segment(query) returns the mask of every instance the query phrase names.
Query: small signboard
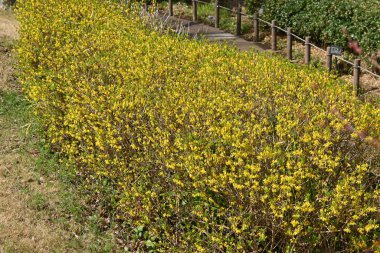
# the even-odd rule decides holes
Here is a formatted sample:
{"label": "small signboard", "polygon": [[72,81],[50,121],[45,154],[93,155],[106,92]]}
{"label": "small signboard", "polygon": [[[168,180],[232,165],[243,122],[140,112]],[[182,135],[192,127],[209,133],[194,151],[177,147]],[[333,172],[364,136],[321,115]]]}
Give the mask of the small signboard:
{"label": "small signboard", "polygon": [[342,55],[342,51],[343,51],[342,47],[334,46],[329,47],[331,48],[331,55],[341,56]]}

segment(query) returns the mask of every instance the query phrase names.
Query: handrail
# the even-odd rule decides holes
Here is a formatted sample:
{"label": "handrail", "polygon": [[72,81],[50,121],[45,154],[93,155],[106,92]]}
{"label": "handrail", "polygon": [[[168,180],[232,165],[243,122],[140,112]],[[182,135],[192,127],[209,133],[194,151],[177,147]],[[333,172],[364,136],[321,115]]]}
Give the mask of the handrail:
{"label": "handrail", "polygon": [[305,43],[306,43],[306,40],[294,34],[292,34],[292,36]]}
{"label": "handrail", "polygon": [[[279,30],[284,32],[287,33],[287,30],[280,28],[282,27],[275,26],[273,26]],[[293,35],[292,33],[291,35]]]}
{"label": "handrail", "polygon": [[205,4],[212,4],[210,3],[199,0],[195,0],[193,1]]}
{"label": "handrail", "polygon": [[[349,132],[358,135],[359,138],[363,141],[377,148],[380,148],[380,139],[378,138],[373,137],[367,134],[366,132],[357,130],[351,122],[347,122],[347,119],[339,109],[335,106],[331,108],[331,112],[337,116],[342,122],[346,122],[344,125],[344,129]],[[380,76],[360,66],[360,59],[356,59],[354,64],[348,61],[343,58],[338,56],[333,56],[349,64],[353,65],[354,69],[354,73],[357,72],[358,74],[360,69],[373,75],[377,77],[380,77]],[[312,46],[318,49],[326,52],[326,51],[310,43],[310,37],[306,37],[305,44],[305,48]],[[332,55],[328,48],[328,54],[330,58],[330,62]],[[357,83],[355,88],[355,80],[354,82],[354,88],[358,89],[358,85]],[[271,27],[277,27],[272,25],[276,23],[272,21]],[[289,29],[288,28],[287,35],[291,34]],[[255,19],[259,21],[259,19],[255,14]],[[358,78],[358,75],[354,75],[354,79]],[[204,2],[197,0],[193,0],[194,2],[198,1],[200,2]],[[217,4],[216,7],[218,6]]]}
{"label": "handrail", "polygon": [[258,18],[258,20],[270,26],[273,25],[271,23],[264,20],[260,18]]}
{"label": "handrail", "polygon": [[[249,17],[250,18],[255,18],[255,16],[251,15],[231,9],[227,7],[222,6],[217,3],[215,6],[217,8],[223,9],[233,13],[238,14]],[[257,16],[257,20],[271,27],[273,27],[283,32],[288,33],[288,31],[278,26],[274,26],[269,22],[258,17]],[[358,68],[363,71],[375,77],[380,78],[380,75],[377,74],[367,69],[360,66]],[[349,64],[354,67],[354,63],[347,60],[342,57],[338,56],[333,56],[340,60]],[[291,36],[305,43],[306,43],[306,40],[293,33],[290,33]],[[327,53],[327,51],[315,45],[315,44],[311,43],[307,44],[314,48],[324,52]],[[193,0],[193,2],[196,2],[204,4],[213,5],[213,3],[206,2],[201,0]]]}
{"label": "handrail", "polygon": [[347,60],[342,57],[338,56],[335,56],[336,58],[344,62],[353,66],[354,66],[354,63],[351,62]]}
{"label": "handrail", "polygon": [[232,10],[226,7],[218,5],[217,7],[228,11],[232,11]]}
{"label": "handrail", "polygon": [[358,67],[365,72],[367,72],[367,73],[372,75],[378,78],[380,78],[380,75],[378,75],[369,70],[362,67]]}
{"label": "handrail", "polygon": [[324,52],[328,52],[327,51],[319,47],[314,44],[310,43],[309,45],[314,48]]}

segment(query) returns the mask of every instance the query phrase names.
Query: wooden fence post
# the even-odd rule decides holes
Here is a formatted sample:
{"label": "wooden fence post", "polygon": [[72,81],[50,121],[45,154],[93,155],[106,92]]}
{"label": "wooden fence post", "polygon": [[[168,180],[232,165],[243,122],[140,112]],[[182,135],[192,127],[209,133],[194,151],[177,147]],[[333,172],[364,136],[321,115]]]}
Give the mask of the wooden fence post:
{"label": "wooden fence post", "polygon": [[196,0],[192,0],[192,5],[193,9],[192,7],[193,11],[193,21],[197,21],[197,2]]}
{"label": "wooden fence post", "polygon": [[287,28],[287,58],[290,60],[292,60],[292,37],[291,28]]}
{"label": "wooden fence post", "polygon": [[361,60],[359,59],[355,59],[354,63],[353,74],[353,85],[355,97],[359,95],[360,87],[360,70]]}
{"label": "wooden fence post", "polygon": [[241,4],[241,0],[238,0],[237,16],[236,32],[237,35],[240,35],[241,33],[241,10],[242,12]]}
{"label": "wooden fence post", "polygon": [[309,65],[310,64],[311,50],[311,37],[309,36],[308,35],[305,39],[305,64]]}
{"label": "wooden fence post", "polygon": [[168,2],[169,10],[169,16],[173,16],[173,0],[169,0]]}
{"label": "wooden fence post", "polygon": [[272,41],[271,46],[271,50],[273,51],[277,51],[277,43],[276,26],[276,21],[274,20],[272,20],[271,31]]}
{"label": "wooden fence post", "polygon": [[146,13],[148,10],[148,5],[147,1],[144,1],[143,8]]}
{"label": "wooden fence post", "polygon": [[254,41],[257,42],[259,41],[259,14],[256,12],[254,15],[253,21],[254,23],[253,22],[254,34]]}
{"label": "wooden fence post", "polygon": [[219,0],[216,0],[215,3],[215,27],[218,28],[219,28],[220,15]]}
{"label": "wooden fence post", "polygon": [[331,47],[327,47],[326,58],[326,66],[329,72],[330,71],[332,70],[332,60]]}

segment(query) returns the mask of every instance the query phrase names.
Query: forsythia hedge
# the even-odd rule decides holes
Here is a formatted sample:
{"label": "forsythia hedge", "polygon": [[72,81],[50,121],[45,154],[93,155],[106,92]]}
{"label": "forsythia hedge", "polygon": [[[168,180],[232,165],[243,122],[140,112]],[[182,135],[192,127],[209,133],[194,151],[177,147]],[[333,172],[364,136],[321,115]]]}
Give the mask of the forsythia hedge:
{"label": "forsythia hedge", "polygon": [[[354,252],[371,247],[375,237],[379,235],[379,151],[346,130],[345,125],[349,122],[359,131],[364,131],[375,137],[380,135],[380,109],[355,99],[346,84],[325,73],[291,64],[275,56],[241,52],[221,45],[212,45],[166,33],[162,34],[147,24],[132,7],[101,0],[20,0],[17,9],[21,36],[18,48],[20,80],[44,123],[51,143],[76,164],[81,174],[112,182],[116,187],[114,208],[131,228],[143,228],[150,238],[145,250],[152,249],[163,252],[324,252],[328,250]],[[334,108],[338,108],[347,120],[342,121],[336,115]]]}

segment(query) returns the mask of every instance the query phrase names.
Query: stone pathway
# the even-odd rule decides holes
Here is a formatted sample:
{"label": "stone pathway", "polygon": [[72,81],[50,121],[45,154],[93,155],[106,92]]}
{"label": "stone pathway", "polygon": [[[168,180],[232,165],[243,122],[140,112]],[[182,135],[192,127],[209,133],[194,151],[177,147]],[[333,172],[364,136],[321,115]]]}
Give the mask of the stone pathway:
{"label": "stone pathway", "polygon": [[213,43],[224,43],[226,42],[237,47],[238,48],[243,51],[249,50],[253,50],[258,52],[270,49],[262,43],[258,42],[253,42],[245,40],[233,34],[226,32],[222,30],[199,22],[195,22],[177,17],[174,16],[169,18],[169,22],[173,28],[178,28],[176,27],[182,26],[188,29],[190,35],[195,36],[203,36]]}

